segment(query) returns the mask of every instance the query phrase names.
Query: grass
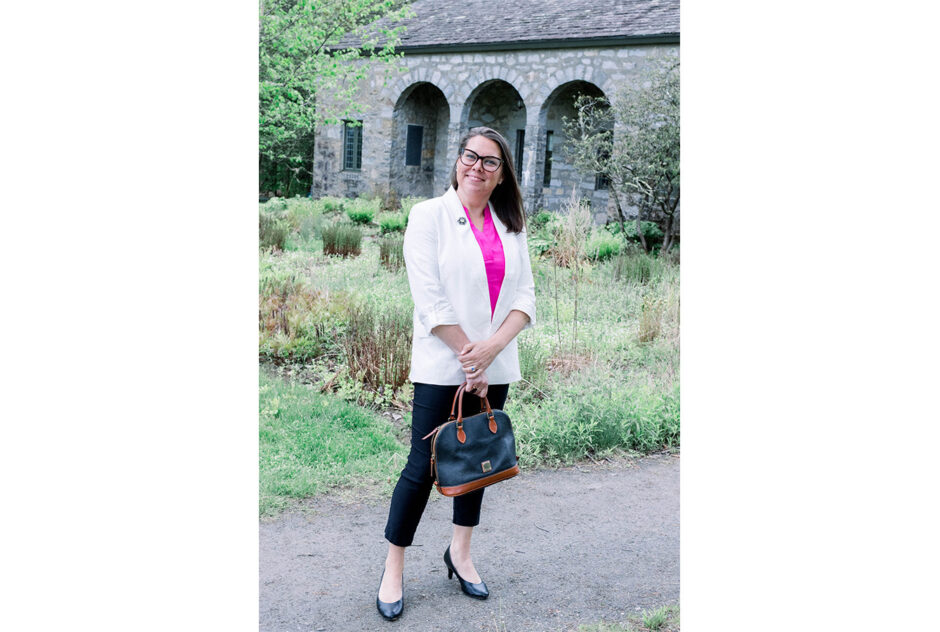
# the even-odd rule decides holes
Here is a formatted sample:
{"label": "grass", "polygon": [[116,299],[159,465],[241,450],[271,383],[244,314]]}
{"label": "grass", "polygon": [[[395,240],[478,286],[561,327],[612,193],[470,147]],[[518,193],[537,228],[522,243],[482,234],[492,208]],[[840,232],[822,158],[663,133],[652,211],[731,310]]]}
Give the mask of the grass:
{"label": "grass", "polygon": [[276,207],[267,208],[263,204],[259,215],[259,242],[262,249],[272,248],[278,250],[283,250],[290,231],[290,227],[284,216],[283,211]]}
{"label": "grass", "polygon": [[379,216],[378,221],[381,233],[400,232],[404,232],[406,227],[407,219],[403,213],[384,213]]}
{"label": "grass", "polygon": [[639,616],[631,617],[621,623],[608,623],[604,622],[588,625],[580,625],[577,632],[680,632],[680,609],[679,604],[665,606],[652,610],[642,612]]}
{"label": "grass", "polygon": [[392,271],[396,271],[404,267],[403,244],[404,240],[403,236],[388,236],[379,240],[379,255],[381,264],[388,269]]}
{"label": "grass", "polygon": [[287,507],[291,500],[309,497],[349,485],[350,480],[388,492],[392,483],[390,473],[403,467],[408,451],[396,438],[391,425],[374,413],[302,384],[286,382],[261,370],[259,390],[260,511],[262,515],[273,515]]}
{"label": "grass", "polygon": [[326,255],[339,255],[343,257],[354,256],[361,254],[362,230],[356,226],[348,224],[342,222],[338,222],[327,227],[322,230],[323,252]]}
{"label": "grass", "polygon": [[590,237],[587,242],[585,249],[588,255],[594,260],[601,260],[608,259],[620,253],[623,243],[623,239],[603,229],[594,229]]}
{"label": "grass", "polygon": [[[651,256],[627,245],[611,257],[594,260],[586,245],[594,232],[561,217],[543,217],[547,242],[530,248],[537,299],[537,324],[517,337],[523,379],[512,386],[505,411],[512,417],[522,467],[565,465],[627,451],[643,453],[678,449],[681,442],[679,396],[679,266],[675,258]],[[322,200],[289,202],[277,212],[291,228],[286,249],[259,251],[259,358],[295,381],[306,381],[325,391],[324,397],[342,404],[354,404],[372,416],[385,410],[408,416],[411,383],[397,387],[405,370],[405,335],[413,308],[405,269],[400,264],[400,233],[382,234],[378,224],[361,225],[360,255],[346,258],[323,255],[323,238],[314,228],[347,221],[346,212],[360,204],[372,208],[374,201]],[[329,486],[294,487],[291,477],[267,492],[286,501],[303,495],[320,493]],[[308,403],[311,418],[328,409],[341,432],[343,415],[317,399]],[[352,315],[358,306],[367,306],[371,316],[356,323]],[[393,460],[384,465],[384,477],[393,477],[402,466]],[[383,341],[376,327],[402,330]],[[268,451],[281,449],[274,443],[262,443],[262,460]],[[550,239],[567,226],[568,230],[560,243]],[[332,463],[330,471],[342,472],[348,464]],[[404,214],[414,202],[407,197],[402,203]]]}

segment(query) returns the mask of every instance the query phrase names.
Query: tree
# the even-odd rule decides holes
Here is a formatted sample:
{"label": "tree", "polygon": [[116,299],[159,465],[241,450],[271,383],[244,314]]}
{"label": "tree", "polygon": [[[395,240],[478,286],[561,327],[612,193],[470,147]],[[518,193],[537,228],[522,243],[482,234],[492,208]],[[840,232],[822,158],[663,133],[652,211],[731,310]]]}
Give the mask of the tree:
{"label": "tree", "polygon": [[261,0],[259,22],[259,166],[262,189],[274,182],[289,190],[308,180],[312,174],[312,155],[316,128],[325,124],[334,124],[364,111],[364,106],[355,100],[360,81],[374,70],[374,65],[360,62],[364,58],[386,63],[386,72],[401,55],[394,53],[404,27],[399,22],[413,14],[407,2],[400,0]]}
{"label": "tree", "polygon": [[634,84],[621,87],[612,103],[603,97],[580,96],[575,103],[576,119],[565,118],[566,150],[568,156],[581,172],[606,176],[617,208],[621,228],[625,230],[625,218],[622,208],[622,201],[637,207],[637,233],[643,247],[649,252],[652,244],[647,244],[641,226],[643,220],[657,221],[663,226],[664,238],[661,251],[666,253],[672,244],[675,215],[679,207],[680,189],[679,149],[680,109],[679,61],[669,60],[654,65]]}

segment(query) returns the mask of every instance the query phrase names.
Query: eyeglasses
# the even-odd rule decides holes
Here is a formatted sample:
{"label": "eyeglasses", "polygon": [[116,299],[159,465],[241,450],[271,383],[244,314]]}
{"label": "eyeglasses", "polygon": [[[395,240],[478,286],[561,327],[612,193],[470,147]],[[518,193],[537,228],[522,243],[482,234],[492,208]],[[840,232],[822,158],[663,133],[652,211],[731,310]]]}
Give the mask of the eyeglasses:
{"label": "eyeglasses", "polygon": [[503,161],[502,159],[494,156],[480,156],[471,150],[464,148],[459,157],[460,161],[466,166],[471,167],[475,165],[477,161],[482,159],[483,169],[488,172],[494,172],[499,169]]}

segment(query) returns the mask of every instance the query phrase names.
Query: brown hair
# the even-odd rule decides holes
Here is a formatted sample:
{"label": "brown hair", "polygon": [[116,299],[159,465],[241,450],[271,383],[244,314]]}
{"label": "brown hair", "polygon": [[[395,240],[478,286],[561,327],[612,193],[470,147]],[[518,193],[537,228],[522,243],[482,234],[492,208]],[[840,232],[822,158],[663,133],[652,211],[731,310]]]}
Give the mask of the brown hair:
{"label": "brown hair", "polygon": [[[497,216],[510,232],[518,233],[525,229],[525,216],[522,197],[515,172],[511,152],[507,141],[499,132],[487,127],[476,127],[471,129],[464,135],[459,144],[458,157],[466,147],[468,141],[475,136],[482,136],[495,142],[499,145],[502,156],[503,181],[495,187],[490,197],[490,201]],[[457,162],[456,159],[451,174],[451,185],[456,190],[458,186],[456,174]]]}

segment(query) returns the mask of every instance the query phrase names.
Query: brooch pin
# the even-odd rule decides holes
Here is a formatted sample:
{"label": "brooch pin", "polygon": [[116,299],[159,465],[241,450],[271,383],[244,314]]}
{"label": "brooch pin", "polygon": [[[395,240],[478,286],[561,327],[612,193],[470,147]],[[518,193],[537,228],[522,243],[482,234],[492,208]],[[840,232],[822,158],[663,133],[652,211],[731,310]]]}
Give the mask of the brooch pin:
{"label": "brooch pin", "polygon": [[466,224],[466,218],[462,217],[461,217],[457,219],[459,225],[461,225],[461,226]]}

